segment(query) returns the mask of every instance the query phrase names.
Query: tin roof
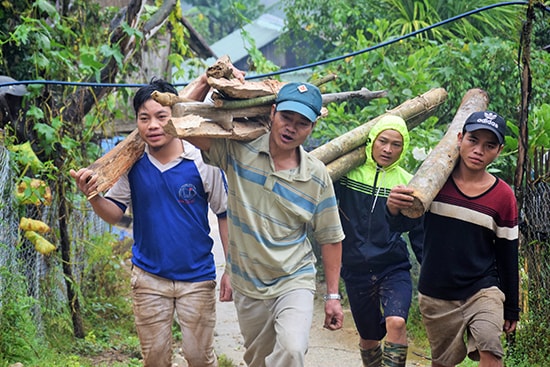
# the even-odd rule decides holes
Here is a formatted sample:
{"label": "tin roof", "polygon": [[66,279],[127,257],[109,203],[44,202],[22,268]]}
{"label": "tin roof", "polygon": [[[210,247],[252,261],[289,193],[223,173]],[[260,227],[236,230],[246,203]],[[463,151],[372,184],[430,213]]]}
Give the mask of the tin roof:
{"label": "tin roof", "polygon": [[259,49],[277,39],[283,32],[284,24],[284,20],[276,16],[269,14],[263,14],[258,18],[245,26],[241,29],[236,30],[227,36],[221,39],[210,46],[211,49],[217,57],[228,54],[233,63],[237,63],[248,56],[247,48],[252,46],[248,41],[243,38],[242,32],[243,30],[254,40],[256,48]]}

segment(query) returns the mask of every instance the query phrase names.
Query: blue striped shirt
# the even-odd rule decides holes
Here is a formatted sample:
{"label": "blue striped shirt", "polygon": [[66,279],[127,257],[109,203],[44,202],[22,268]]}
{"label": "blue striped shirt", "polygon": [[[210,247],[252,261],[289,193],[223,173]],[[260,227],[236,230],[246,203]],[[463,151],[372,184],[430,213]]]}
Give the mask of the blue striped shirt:
{"label": "blue striped shirt", "polygon": [[204,153],[206,162],[220,167],[226,172],[228,183],[228,202],[229,236],[228,262],[233,288],[250,297],[264,299],[275,297],[294,289],[302,288],[315,290],[315,258],[309,236],[319,245],[340,242],[344,237],[338,214],[337,204],[331,179],[323,163],[300,148],[300,164],[296,169],[275,171],[274,164],[269,152],[269,133],[249,142],[243,142],[225,139],[214,139],[208,153]]}

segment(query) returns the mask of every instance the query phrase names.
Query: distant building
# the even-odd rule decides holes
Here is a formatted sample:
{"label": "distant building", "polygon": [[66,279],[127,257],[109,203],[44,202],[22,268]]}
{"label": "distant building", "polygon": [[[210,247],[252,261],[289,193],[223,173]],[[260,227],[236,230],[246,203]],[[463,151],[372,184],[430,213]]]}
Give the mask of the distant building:
{"label": "distant building", "polygon": [[[250,71],[249,49],[254,45],[264,56],[268,60],[282,69],[290,68],[309,63],[312,61],[299,56],[298,49],[304,50],[313,47],[321,47],[316,43],[322,43],[321,39],[317,40],[315,45],[304,45],[303,42],[297,41],[293,43],[294,47],[282,48],[277,41],[284,34],[285,30],[284,12],[275,7],[275,10],[264,14],[245,26],[241,30],[240,28],[209,46],[209,49],[213,52],[214,56],[206,59],[202,59],[205,66],[210,66],[220,57],[224,55],[228,55],[234,65],[239,69],[247,72],[247,75],[253,75],[254,71]],[[300,71],[290,74],[286,74],[285,80],[306,80],[311,71]],[[191,60],[188,64],[189,69],[194,71],[194,75],[198,75],[204,71],[204,68]],[[243,37],[243,32],[253,39],[253,45]],[[178,80],[173,82],[177,84]]]}

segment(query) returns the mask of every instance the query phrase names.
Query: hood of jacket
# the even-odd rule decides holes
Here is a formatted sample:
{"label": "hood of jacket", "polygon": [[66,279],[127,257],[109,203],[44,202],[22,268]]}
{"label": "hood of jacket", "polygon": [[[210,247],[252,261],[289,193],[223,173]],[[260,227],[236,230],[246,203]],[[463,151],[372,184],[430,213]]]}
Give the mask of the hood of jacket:
{"label": "hood of jacket", "polygon": [[384,170],[389,171],[394,167],[399,165],[399,163],[402,159],[403,155],[408,149],[410,141],[409,133],[405,122],[400,116],[386,115],[381,118],[371,129],[368,135],[365,149],[367,158],[366,163],[376,168],[377,164],[374,160],[372,153],[373,144],[379,134],[386,130],[394,130],[400,133],[403,139],[403,148],[401,154],[397,160],[389,166],[385,167]]}
{"label": "hood of jacket", "polygon": [[[404,154],[408,149],[410,142],[410,136],[405,122],[400,116],[386,115],[379,120],[370,130],[368,136],[365,149],[366,155],[366,160],[364,164],[350,171],[347,175],[350,179],[365,183],[372,184],[377,171],[383,176],[378,181],[377,186],[381,186],[385,188],[390,188],[396,185],[407,183],[411,175],[399,166]],[[375,161],[372,154],[372,148],[375,140],[380,133],[386,130],[394,130],[400,133],[403,138],[403,147],[400,157],[393,163],[386,167],[380,167]]]}

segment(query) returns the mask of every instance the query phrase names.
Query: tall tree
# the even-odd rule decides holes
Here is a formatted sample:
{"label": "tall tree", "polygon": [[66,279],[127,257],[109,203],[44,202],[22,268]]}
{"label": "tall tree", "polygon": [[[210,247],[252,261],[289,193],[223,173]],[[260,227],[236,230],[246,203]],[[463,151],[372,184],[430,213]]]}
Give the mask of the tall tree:
{"label": "tall tree", "polygon": [[103,83],[95,87],[81,86],[66,88],[52,87],[48,84],[31,84],[24,109],[5,129],[15,145],[30,141],[34,151],[41,161],[50,163],[36,170],[23,170],[22,175],[45,178],[54,189],[54,205],[57,215],[58,240],[60,247],[68,299],[75,336],[81,338],[85,335],[81,317],[78,287],[72,268],[71,249],[72,239],[67,225],[72,211],[70,187],[74,185],[66,173],[71,168],[82,163],[82,157],[88,157],[88,144],[104,119],[101,112],[101,101],[114,90],[113,84],[129,75],[136,51],[156,35],[176,8],[176,0],[165,0],[160,7],[146,7],[146,0],[132,0],[123,9],[101,8],[84,0],[50,2],[46,0],[4,2],[0,15],[0,73],[21,80],[38,79]]}

